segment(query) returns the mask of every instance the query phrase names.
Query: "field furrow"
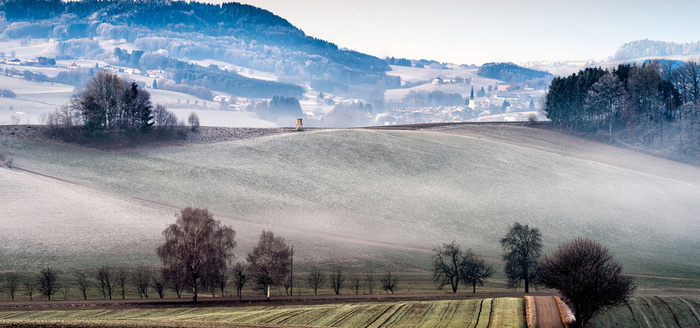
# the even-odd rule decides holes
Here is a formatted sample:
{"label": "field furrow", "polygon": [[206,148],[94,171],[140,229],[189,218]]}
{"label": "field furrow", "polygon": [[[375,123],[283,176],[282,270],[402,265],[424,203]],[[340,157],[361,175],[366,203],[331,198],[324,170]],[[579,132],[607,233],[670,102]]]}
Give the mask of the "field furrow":
{"label": "field furrow", "polygon": [[687,308],[693,315],[696,321],[693,323],[696,324],[698,326],[700,326],[700,316],[698,313],[698,312],[688,300],[680,297],[676,298],[688,307]]}
{"label": "field furrow", "polygon": [[378,320],[375,324],[378,324],[377,327],[390,327],[396,317],[400,315],[400,313],[404,311],[406,304],[396,304],[393,310],[389,314],[384,316],[384,317],[380,324]]}
{"label": "field furrow", "polygon": [[482,301],[481,306],[477,323],[475,328],[488,328],[490,323],[492,308],[492,304],[493,298],[488,298],[483,300]]}
{"label": "field furrow", "polygon": [[479,302],[475,300],[464,300],[457,302],[457,307],[450,321],[446,322],[446,326],[453,327],[463,327],[467,328],[474,327],[479,314],[477,309]]}
{"label": "field furrow", "polygon": [[400,321],[400,327],[420,327],[420,322],[427,317],[427,314],[432,304],[428,302],[421,302],[417,303],[407,303],[407,307]]}
{"label": "field furrow", "polygon": [[391,306],[384,311],[366,327],[381,327],[383,324],[385,322],[392,316],[398,308],[399,306],[396,304],[392,304]]}
{"label": "field furrow", "polygon": [[521,298],[497,298],[493,300],[492,311],[489,327],[510,328],[525,328],[526,324],[524,314],[524,300]]}

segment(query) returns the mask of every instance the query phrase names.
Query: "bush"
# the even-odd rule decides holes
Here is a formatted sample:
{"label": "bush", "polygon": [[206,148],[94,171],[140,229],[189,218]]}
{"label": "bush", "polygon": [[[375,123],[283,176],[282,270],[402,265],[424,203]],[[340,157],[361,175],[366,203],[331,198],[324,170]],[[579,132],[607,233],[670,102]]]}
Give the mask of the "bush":
{"label": "bush", "polygon": [[15,98],[16,96],[16,94],[12,91],[8,89],[0,89],[0,98]]}
{"label": "bush", "polygon": [[12,167],[13,159],[3,151],[1,149],[0,151],[0,167],[5,167],[10,168]]}

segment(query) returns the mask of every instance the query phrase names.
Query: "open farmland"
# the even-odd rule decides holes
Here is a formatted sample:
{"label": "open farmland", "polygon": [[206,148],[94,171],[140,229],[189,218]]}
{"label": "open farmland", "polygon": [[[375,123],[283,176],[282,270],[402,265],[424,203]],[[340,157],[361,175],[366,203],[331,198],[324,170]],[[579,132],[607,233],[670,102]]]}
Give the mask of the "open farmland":
{"label": "open farmland", "polygon": [[[20,171],[0,170],[0,179],[13,191],[0,194],[4,220],[16,228],[1,231],[2,269],[36,269],[42,265],[92,267],[107,261],[116,265],[149,262],[156,266],[154,247],[161,241],[160,233],[181,206],[207,207],[216,217],[237,230],[236,257],[243,258],[262,229],[271,229],[295,246],[295,265],[341,265],[359,270],[372,266],[377,271],[386,269],[429,276],[431,247],[455,240],[497,264],[501,251],[498,241],[515,220],[541,228],[546,251],[567,240],[583,235],[610,247],[630,274],[661,277],[641,288],[672,293],[696,293],[700,285],[699,223],[700,175],[699,168],[573,138],[550,131],[523,127],[466,125],[457,127],[408,131],[378,130],[324,130],[189,146],[105,152],[64,145],[6,137],[0,140],[0,148],[13,156],[18,167],[71,182],[63,182]],[[88,221],[93,232],[88,236],[73,232],[67,227],[84,227]],[[686,278],[684,285],[665,277]],[[55,250],[57,257],[47,256],[45,249]],[[16,247],[18,242],[34,247]],[[68,257],[78,260],[66,265]],[[122,225],[128,232],[116,229]]]}
{"label": "open farmland", "polygon": [[312,305],[264,306],[225,307],[181,307],[149,309],[111,309],[107,308],[75,310],[8,310],[0,311],[0,327],[9,326],[42,324],[48,327],[142,327],[220,327],[240,324],[244,327],[248,324],[258,327],[367,327],[453,327],[476,328],[496,327],[503,328],[525,328],[523,298],[482,299],[421,302],[408,302]]}
{"label": "open farmland", "polygon": [[598,316],[593,318],[592,322],[596,328],[617,327],[621,328],[664,327],[671,328],[696,327],[700,326],[700,300],[696,297],[655,297],[634,297],[626,304],[617,307]]}

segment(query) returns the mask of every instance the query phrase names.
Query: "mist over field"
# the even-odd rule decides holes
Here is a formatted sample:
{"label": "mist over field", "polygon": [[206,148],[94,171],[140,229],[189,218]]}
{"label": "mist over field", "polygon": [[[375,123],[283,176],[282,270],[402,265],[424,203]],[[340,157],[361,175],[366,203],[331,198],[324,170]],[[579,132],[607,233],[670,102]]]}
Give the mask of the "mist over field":
{"label": "mist over field", "polygon": [[106,260],[117,265],[125,263],[157,263],[154,250],[162,240],[161,231],[173,220],[178,207],[194,206],[208,208],[219,220],[237,230],[238,247],[233,251],[239,259],[251,248],[261,229],[270,229],[294,244],[296,264],[309,265],[316,263],[374,264],[417,271],[429,271],[431,247],[454,240],[497,263],[502,252],[498,241],[515,221],[541,228],[546,251],[579,235],[599,241],[616,253],[628,273],[699,279],[698,239],[700,204],[700,169],[567,136],[553,131],[518,127],[452,128],[410,131],[358,130],[321,130],[252,139],[178,147],[108,152],[27,140],[1,139],[0,146],[14,158],[17,167],[71,181],[66,183],[20,171],[0,170],[3,180],[10,181],[11,190],[0,195],[10,228],[0,232],[6,268],[20,264],[27,269],[45,265],[68,266],[94,266]]}

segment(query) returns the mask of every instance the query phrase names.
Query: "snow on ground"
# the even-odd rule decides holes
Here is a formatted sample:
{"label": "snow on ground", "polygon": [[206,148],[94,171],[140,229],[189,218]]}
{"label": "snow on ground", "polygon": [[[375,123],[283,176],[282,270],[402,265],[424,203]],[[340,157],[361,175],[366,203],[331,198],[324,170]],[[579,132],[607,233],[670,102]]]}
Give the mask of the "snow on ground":
{"label": "snow on ground", "polygon": [[226,62],[217,60],[209,59],[203,60],[191,60],[188,62],[192,63],[207,67],[212,64],[217,66],[223,70],[230,70],[236,72],[241,75],[246,77],[263,80],[274,81],[278,81],[278,77],[274,73],[257,70],[234,65]]}
{"label": "snow on ground", "polygon": [[27,45],[23,45],[20,39],[12,39],[7,41],[0,41],[0,51],[4,52],[6,58],[11,58],[12,51],[14,51],[17,58],[24,60],[31,59],[38,57],[43,57],[52,58],[57,55],[56,50],[57,42],[50,43],[48,39],[31,39]]}
{"label": "snow on ground", "polygon": [[385,72],[391,76],[400,76],[403,82],[409,82],[430,81],[439,76],[450,77],[454,77],[458,76],[464,78],[468,78],[476,76],[476,72],[478,69],[474,68],[442,69],[422,68],[391,65],[391,71]]}

